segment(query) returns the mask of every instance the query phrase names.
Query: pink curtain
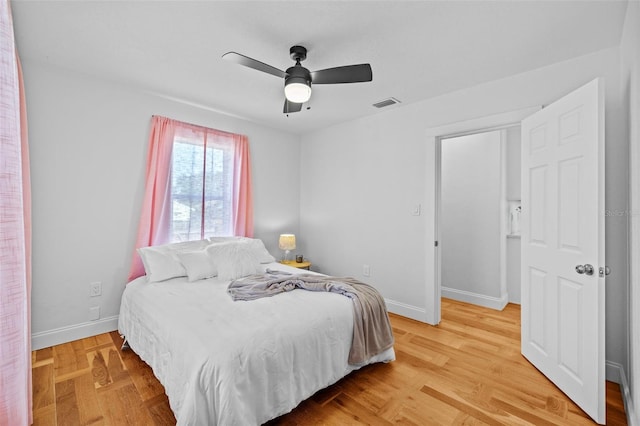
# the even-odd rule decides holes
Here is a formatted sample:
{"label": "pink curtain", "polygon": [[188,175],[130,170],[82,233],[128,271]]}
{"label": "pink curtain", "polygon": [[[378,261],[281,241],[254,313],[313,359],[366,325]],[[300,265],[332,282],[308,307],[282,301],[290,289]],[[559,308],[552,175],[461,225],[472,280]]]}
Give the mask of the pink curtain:
{"label": "pink curtain", "polygon": [[[194,125],[155,115],[152,120],[147,160],[145,192],[135,248],[169,243],[169,233],[171,217],[170,193],[171,187],[171,162],[174,137],[189,131],[208,135],[232,140],[234,144],[233,221],[234,225],[234,235],[253,237],[253,211],[248,140],[247,136],[229,133]],[[144,275],[144,268],[138,254],[134,252],[128,280]]]}
{"label": "pink curtain", "polygon": [[0,266],[0,425],[27,425],[32,423],[31,344],[30,317],[31,257],[31,235],[29,163],[26,124],[26,112],[21,70],[16,51],[10,7],[7,0],[0,0]]}
{"label": "pink curtain", "polygon": [[234,163],[234,170],[235,174],[234,185],[233,215],[234,231],[234,235],[253,237],[253,209],[251,189],[251,172],[249,162],[249,149],[248,138],[243,135],[234,135],[235,152]]}
{"label": "pink curtain", "polygon": [[[170,175],[172,146],[176,129],[175,122],[168,118],[153,116],[147,158],[145,191],[135,248],[145,247],[164,244],[168,242],[169,224],[169,213],[166,208],[170,189]],[[144,269],[139,255],[135,251],[129,276],[129,281],[144,274]]]}

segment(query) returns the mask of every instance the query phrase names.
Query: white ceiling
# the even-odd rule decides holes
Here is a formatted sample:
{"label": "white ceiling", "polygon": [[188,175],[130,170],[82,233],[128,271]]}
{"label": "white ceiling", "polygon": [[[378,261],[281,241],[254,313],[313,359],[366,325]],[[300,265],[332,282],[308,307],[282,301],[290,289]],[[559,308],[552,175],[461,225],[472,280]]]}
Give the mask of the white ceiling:
{"label": "white ceiling", "polygon": [[[394,108],[452,91],[533,69],[619,44],[627,2],[614,0],[494,1],[251,1],[45,1],[13,0],[12,7],[18,49],[23,60],[43,62],[137,87],[294,133],[300,133],[379,112],[372,104],[388,97],[394,97],[403,102]],[[308,56],[303,65],[312,71],[341,65],[371,63],[374,82],[343,85],[315,85],[308,109],[286,117],[283,113],[283,80],[221,59],[224,52],[235,51],[284,70],[293,63],[289,57],[289,47],[296,43],[308,48]]]}

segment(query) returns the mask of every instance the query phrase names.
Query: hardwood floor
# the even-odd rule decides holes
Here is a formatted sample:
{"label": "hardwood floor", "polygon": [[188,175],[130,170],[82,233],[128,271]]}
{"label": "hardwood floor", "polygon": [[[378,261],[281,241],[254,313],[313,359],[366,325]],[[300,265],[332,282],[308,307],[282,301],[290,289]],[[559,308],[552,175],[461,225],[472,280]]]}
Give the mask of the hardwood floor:
{"label": "hardwood floor", "polygon": [[[501,312],[443,299],[443,319],[437,328],[395,315],[391,315],[396,341],[395,347],[397,359],[394,363],[367,366],[306,400],[290,413],[271,421],[268,425],[355,425],[359,424],[452,425],[589,425],[594,424],[583,412],[520,355],[520,310],[518,305],[509,305]],[[116,331],[36,351],[32,353],[34,417],[34,425],[171,425],[176,424],[162,386],[153,375],[151,369],[130,350],[120,351],[121,339]],[[607,381],[607,425],[627,425],[619,385]]]}

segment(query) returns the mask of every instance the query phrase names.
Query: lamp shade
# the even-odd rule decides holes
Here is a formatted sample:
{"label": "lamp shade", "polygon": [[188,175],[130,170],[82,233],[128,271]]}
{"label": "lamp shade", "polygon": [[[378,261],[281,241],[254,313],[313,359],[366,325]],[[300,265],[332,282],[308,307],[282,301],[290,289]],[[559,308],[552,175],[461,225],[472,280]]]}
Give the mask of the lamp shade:
{"label": "lamp shade", "polygon": [[310,98],[311,94],[311,88],[303,79],[297,78],[292,78],[291,81],[287,83],[284,89],[285,96],[290,102],[297,103],[303,103],[307,102]]}
{"label": "lamp shade", "polygon": [[281,234],[279,238],[279,248],[282,250],[292,250],[296,248],[296,244],[295,235],[293,234]]}

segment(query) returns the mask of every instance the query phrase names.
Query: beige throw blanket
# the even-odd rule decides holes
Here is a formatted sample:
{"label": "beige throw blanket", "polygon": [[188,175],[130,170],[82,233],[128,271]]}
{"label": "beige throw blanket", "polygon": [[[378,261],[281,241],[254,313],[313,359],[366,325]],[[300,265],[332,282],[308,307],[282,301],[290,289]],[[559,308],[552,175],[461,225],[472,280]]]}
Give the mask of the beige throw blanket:
{"label": "beige throw blanket", "polygon": [[348,362],[353,365],[360,365],[365,363],[373,356],[392,347],[394,342],[393,335],[384,300],[378,291],[373,287],[352,278],[339,278],[327,276],[307,274],[295,275],[269,271],[263,275],[252,275],[229,283],[228,292],[234,301],[243,300],[247,301],[270,296],[297,289],[338,293],[352,299],[353,304],[354,324],[353,339]]}

